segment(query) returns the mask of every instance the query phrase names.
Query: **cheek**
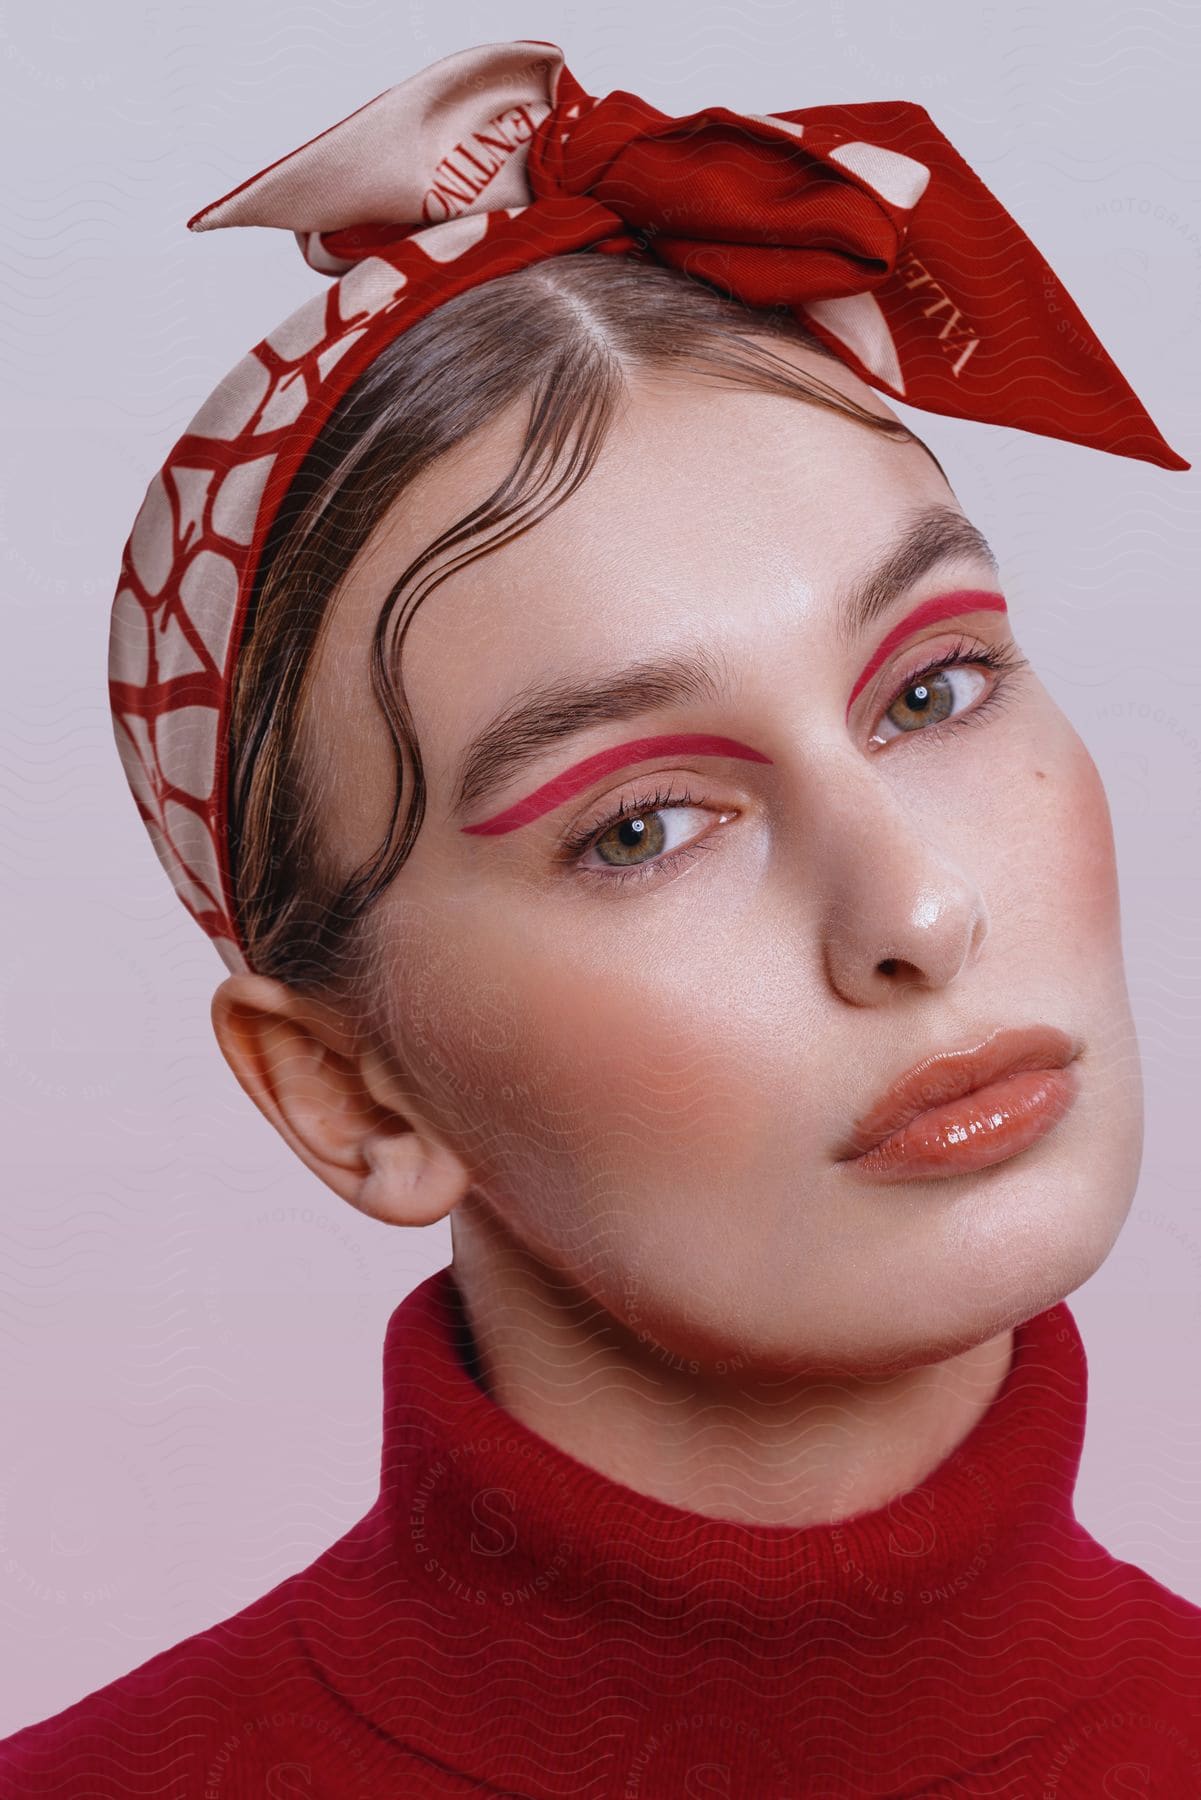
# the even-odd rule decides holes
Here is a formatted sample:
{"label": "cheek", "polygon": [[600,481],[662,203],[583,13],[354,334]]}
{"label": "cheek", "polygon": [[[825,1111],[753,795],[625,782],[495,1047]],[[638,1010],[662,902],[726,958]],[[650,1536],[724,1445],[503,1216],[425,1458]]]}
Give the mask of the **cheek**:
{"label": "cheek", "polygon": [[1084,744],[1077,740],[1075,753],[1070,762],[1064,830],[1067,863],[1077,894],[1076,912],[1079,929],[1094,937],[1120,941],[1119,887],[1110,809],[1099,771]]}
{"label": "cheek", "polygon": [[462,904],[439,911],[398,907],[388,924],[397,951],[388,968],[388,990],[381,1007],[382,1026],[401,1068],[408,1071],[411,1084],[437,1121],[464,1150],[476,1155],[510,1123],[525,1119],[528,1136],[532,1121],[549,1106],[545,1089],[554,1087],[554,1060],[533,1030],[539,981],[536,967],[523,965],[509,937],[496,936],[489,921]]}
{"label": "cheek", "polygon": [[535,934],[516,926],[501,936],[485,914],[456,917],[454,944],[423,946],[420,973],[395,1011],[397,1039],[425,1072],[424,1089],[443,1092],[457,1131],[481,1166],[526,1205],[538,1183],[567,1203],[584,1188],[602,1208],[605,1194],[662,1191],[705,1173],[711,1187],[716,1166],[740,1165],[780,1113],[780,1080],[771,1078],[772,1046],[792,1069],[797,1063],[798,1008],[788,1006],[788,1030],[781,1029],[778,969],[747,944],[715,939],[710,928],[683,933],[678,910],[653,920],[643,905],[635,956],[627,954],[635,931],[604,935],[610,949],[582,952],[576,933],[541,920]]}
{"label": "cheek", "polygon": [[1103,949],[1120,956],[1120,903],[1113,834],[1109,806],[1100,775],[1087,747],[1061,714],[1056,728],[1045,735],[1022,783],[1026,802],[1018,811],[1014,841],[1027,844],[1021,862],[1044,919],[1062,933],[1061,952],[1066,957],[1090,959]]}

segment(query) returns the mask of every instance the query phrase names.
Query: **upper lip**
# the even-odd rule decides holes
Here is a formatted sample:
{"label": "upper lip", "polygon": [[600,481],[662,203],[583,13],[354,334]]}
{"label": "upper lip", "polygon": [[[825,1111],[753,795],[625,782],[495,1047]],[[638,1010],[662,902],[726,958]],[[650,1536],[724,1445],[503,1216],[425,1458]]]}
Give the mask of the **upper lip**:
{"label": "upper lip", "polygon": [[1029,1027],[999,1029],[969,1047],[932,1054],[901,1075],[866,1113],[862,1114],[838,1153],[838,1160],[847,1160],[866,1153],[927,1109],[959,1098],[995,1080],[1020,1071],[1065,1067],[1079,1052],[1079,1043],[1064,1031],[1050,1025],[1038,1024]]}

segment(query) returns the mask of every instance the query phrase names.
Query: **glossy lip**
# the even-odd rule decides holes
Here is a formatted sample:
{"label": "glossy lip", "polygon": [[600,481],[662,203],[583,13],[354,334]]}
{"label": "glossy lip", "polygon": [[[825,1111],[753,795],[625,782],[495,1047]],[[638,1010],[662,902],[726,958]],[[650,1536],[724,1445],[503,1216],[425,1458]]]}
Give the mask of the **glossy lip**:
{"label": "glossy lip", "polygon": [[1080,1044],[1067,1033],[1051,1025],[1039,1024],[1029,1027],[998,1029],[971,1047],[932,1054],[901,1075],[860,1119],[837,1152],[837,1162],[847,1162],[867,1153],[927,1110],[959,1099],[999,1079],[1019,1072],[1065,1068],[1080,1052]]}

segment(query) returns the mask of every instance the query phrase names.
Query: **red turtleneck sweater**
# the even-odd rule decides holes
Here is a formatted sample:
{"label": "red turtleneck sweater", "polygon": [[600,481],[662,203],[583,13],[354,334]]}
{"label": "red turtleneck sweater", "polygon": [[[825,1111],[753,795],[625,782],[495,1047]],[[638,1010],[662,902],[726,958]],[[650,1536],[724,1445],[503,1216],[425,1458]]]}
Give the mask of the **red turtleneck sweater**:
{"label": "red turtleneck sweater", "polygon": [[385,1409],[381,1493],[369,1513],[316,1561],[235,1616],[173,1647],[86,1699],[0,1743],[0,1795],[68,1800],[429,1800],[485,1794],[511,1800],[786,1800],[1105,1800],[1108,1796],[1201,1797],[1201,1611],[1101,1548],[1076,1521],[1071,1505],[1085,1419],[1086,1363],[1076,1324],[1062,1303],[1018,1328],[1011,1371],[985,1415],[926,1481],[883,1507],[831,1525],[792,1528],[719,1521],[645,1497],[582,1464],[515,1420],[476,1383],[460,1294],[449,1267],[424,1282],[394,1310],[384,1346]]}

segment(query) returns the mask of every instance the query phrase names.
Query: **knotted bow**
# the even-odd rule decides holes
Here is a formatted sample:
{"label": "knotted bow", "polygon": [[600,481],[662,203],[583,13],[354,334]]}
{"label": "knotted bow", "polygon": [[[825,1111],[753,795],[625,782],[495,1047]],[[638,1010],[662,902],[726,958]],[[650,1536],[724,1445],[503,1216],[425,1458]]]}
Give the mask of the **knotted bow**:
{"label": "knotted bow", "polygon": [[477,47],[445,58],[372,101],[191,218],[190,229],[259,224],[292,229],[310,266],[335,276],[416,236],[437,256],[436,233],[468,220],[501,226],[536,206],[541,230],[525,240],[524,260],[579,247],[652,256],[757,307],[787,306],[860,377],[889,396],[932,412],[1008,425],[1180,470],[1191,466],[1171,449],[1043,256],[918,104],[902,101],[817,106],[761,116],[714,105],[675,119],[622,89],[597,100],[584,92],[551,42],[528,40]]}

